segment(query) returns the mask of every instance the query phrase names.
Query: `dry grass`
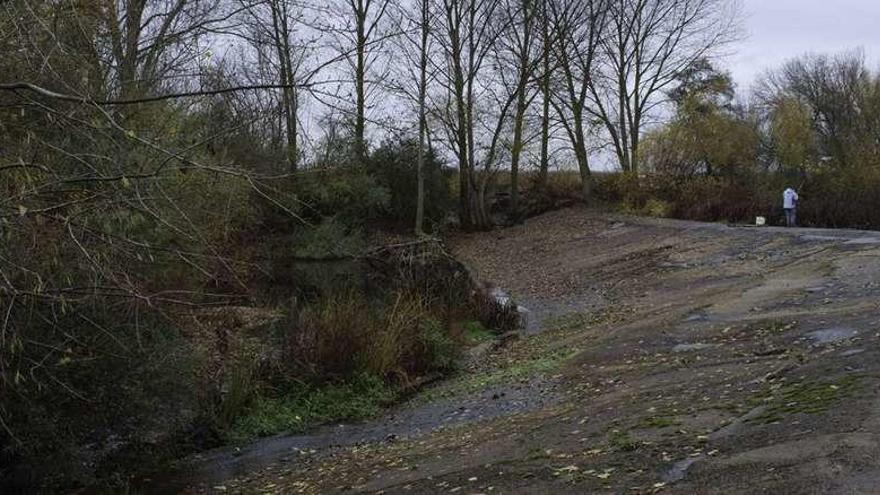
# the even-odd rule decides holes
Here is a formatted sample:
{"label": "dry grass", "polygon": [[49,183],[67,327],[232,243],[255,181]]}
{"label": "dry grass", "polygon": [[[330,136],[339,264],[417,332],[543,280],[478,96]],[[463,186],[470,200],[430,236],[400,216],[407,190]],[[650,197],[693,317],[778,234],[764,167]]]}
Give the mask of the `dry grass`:
{"label": "dry grass", "polygon": [[449,362],[448,356],[455,348],[446,328],[419,296],[404,292],[397,292],[387,304],[372,303],[356,292],[343,292],[302,309],[294,320],[293,326],[285,331],[284,362],[289,371],[295,376],[323,380],[344,379],[364,373],[405,382],[414,377],[429,372],[440,362]]}

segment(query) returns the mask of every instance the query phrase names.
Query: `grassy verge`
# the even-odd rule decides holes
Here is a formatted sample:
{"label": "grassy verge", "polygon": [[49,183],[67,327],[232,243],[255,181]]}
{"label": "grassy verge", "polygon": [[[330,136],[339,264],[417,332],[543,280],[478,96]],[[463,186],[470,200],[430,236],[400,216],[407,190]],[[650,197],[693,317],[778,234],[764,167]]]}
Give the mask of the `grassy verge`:
{"label": "grassy verge", "polygon": [[476,371],[461,373],[447,381],[420,394],[418,400],[428,402],[483,390],[489,387],[521,380],[554,374],[560,370],[567,362],[581,351],[582,347],[579,343],[585,331],[600,325],[625,321],[630,308],[618,307],[611,310],[588,313],[572,313],[558,316],[544,322],[546,330],[536,335],[529,336],[516,341],[490,357],[485,365]]}
{"label": "grassy verge", "polygon": [[[255,394],[249,401],[249,405],[239,412],[230,426],[224,431],[223,436],[227,443],[242,444],[257,438],[283,433],[301,433],[323,424],[345,421],[359,421],[373,418],[402,397],[403,386],[383,379],[376,373],[362,372],[344,380],[316,386],[301,382],[293,382],[277,389]],[[449,371],[457,368],[459,353],[455,346],[444,337],[441,342],[435,342],[441,336],[438,330],[432,330],[425,335],[425,346],[433,350],[432,367]],[[477,321],[467,321],[462,324],[462,346],[475,346],[494,340],[497,335]],[[513,377],[528,374],[532,368],[539,369],[549,366],[543,361],[535,361],[512,369],[509,375]],[[498,376],[496,380],[503,380],[509,376]]]}
{"label": "grassy verge", "polygon": [[768,395],[751,400],[751,405],[755,407],[763,404],[766,408],[763,413],[749,420],[750,423],[767,424],[778,422],[791,415],[800,413],[811,414],[821,414],[856,391],[861,377],[854,375],[850,375],[834,381],[801,382],[786,384]]}
{"label": "grassy verge", "polygon": [[461,375],[427,391],[420,395],[419,399],[426,402],[453,397],[463,394],[480,391],[492,386],[508,383],[512,383],[523,379],[535,377],[553,372],[561,368],[562,364],[577,353],[578,349],[572,349],[568,351],[555,353],[550,355],[531,358],[505,365],[499,368],[488,371]]}
{"label": "grassy verge", "polygon": [[298,433],[316,425],[345,420],[360,420],[375,416],[386,406],[393,402],[397,396],[396,390],[378,377],[363,374],[348,382],[317,387],[303,385],[287,390],[275,397],[258,397],[244,414],[237,419],[228,433],[229,442],[240,443],[256,438],[286,432]]}
{"label": "grassy verge", "polygon": [[465,344],[472,346],[477,345],[494,340],[498,336],[478,321],[466,321],[463,325]]}

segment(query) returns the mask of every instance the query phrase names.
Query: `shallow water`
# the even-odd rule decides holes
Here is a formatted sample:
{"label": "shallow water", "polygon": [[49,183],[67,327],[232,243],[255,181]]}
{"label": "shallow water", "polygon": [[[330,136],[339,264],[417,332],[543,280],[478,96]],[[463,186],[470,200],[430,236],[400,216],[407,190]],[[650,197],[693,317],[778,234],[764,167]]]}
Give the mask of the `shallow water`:
{"label": "shallow water", "polygon": [[682,480],[686,475],[688,469],[701,458],[698,457],[691,457],[677,462],[664,474],[663,481],[667,483],[674,483]]}
{"label": "shallow water", "polygon": [[818,345],[830,344],[851,339],[858,336],[859,332],[857,330],[847,327],[835,327],[833,328],[813,331],[807,334],[808,338]]}

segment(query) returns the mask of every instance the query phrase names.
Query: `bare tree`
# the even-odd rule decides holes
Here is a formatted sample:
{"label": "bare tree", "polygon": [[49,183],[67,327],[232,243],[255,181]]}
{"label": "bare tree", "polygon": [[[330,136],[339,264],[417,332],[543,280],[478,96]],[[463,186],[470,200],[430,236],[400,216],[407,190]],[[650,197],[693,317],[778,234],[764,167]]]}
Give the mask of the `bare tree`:
{"label": "bare tree", "polygon": [[428,60],[431,20],[429,0],[419,0],[420,15],[419,30],[419,58],[418,117],[419,121],[418,128],[419,135],[417,169],[417,206],[415,224],[415,235],[423,235],[425,204],[424,172],[425,160],[425,145],[427,130],[426,104],[428,85]]}
{"label": "bare tree", "polygon": [[339,0],[342,4],[337,10],[342,12],[342,25],[335,28],[335,32],[343,40],[339,48],[351,69],[355,96],[353,122],[355,155],[362,158],[366,155],[366,140],[365,135],[367,116],[369,74],[380,57],[380,49],[386,39],[390,36],[389,32],[383,32],[393,0]]}
{"label": "bare tree", "polygon": [[418,139],[416,173],[416,191],[415,234],[420,235],[424,234],[425,197],[424,170],[429,137],[428,114],[428,97],[429,85],[436,74],[435,67],[429,59],[433,45],[432,31],[434,27],[435,15],[431,0],[410,0],[409,2],[400,4],[401,26],[405,26],[401,36],[397,38],[400,58],[395,67],[395,75],[392,85],[396,93],[402,95],[406,101],[414,107],[416,113]]}
{"label": "bare tree", "polygon": [[639,145],[644,127],[654,110],[665,103],[665,90],[676,81],[677,76],[697,61],[718,55],[719,50],[738,38],[739,31],[740,7],[738,0],[610,0],[607,35],[601,39],[601,77],[592,78],[593,112],[605,127],[622,171],[638,173]]}
{"label": "bare tree", "polygon": [[539,168],[537,185],[540,192],[545,192],[547,188],[549,165],[549,159],[551,94],[550,89],[552,73],[554,69],[553,62],[553,37],[550,27],[549,0],[540,0],[539,22],[541,26],[540,36],[541,40],[541,64],[539,86],[541,95],[540,140],[540,149]]}
{"label": "bare tree", "polygon": [[446,96],[437,114],[443,125],[459,166],[459,214],[462,227],[466,229],[486,229],[491,227],[492,221],[487,210],[485,196],[489,179],[488,175],[478,173],[477,152],[477,132],[486,131],[491,134],[481,156],[483,170],[487,171],[494,164],[500,134],[513,98],[492,102],[495,124],[478,128],[478,119],[476,106],[477,94],[486,88],[480,85],[487,57],[492,53],[497,36],[504,28],[496,15],[501,5],[500,0],[440,0],[440,26],[434,33],[434,37],[443,55],[443,66],[439,70]]}
{"label": "bare tree", "polygon": [[172,73],[185,71],[190,68],[192,63],[204,55],[205,45],[193,42],[206,34],[226,31],[236,11],[219,0],[175,0],[171,1],[149,0],[104,0],[99,2],[100,20],[107,35],[106,44],[100,43],[98,48],[104,52],[106,66],[113,68],[113,82],[119,96],[124,99],[137,97],[153,90]]}
{"label": "bare tree", "polygon": [[[532,84],[541,60],[537,49],[540,0],[503,0],[502,14],[505,18],[503,23],[508,26],[499,38],[497,44],[499,72],[509,92],[516,100],[513,118],[513,134],[511,148],[510,175],[510,206],[509,217],[515,221],[519,218],[519,181],[520,163],[525,141],[525,117],[531,103],[537,95]],[[510,69],[513,73],[512,80],[508,80],[506,73]]]}
{"label": "bare tree", "polygon": [[548,0],[547,14],[553,31],[552,39],[545,42],[552,44],[557,68],[556,73],[548,85],[552,85],[549,98],[569,139],[579,170],[582,182],[582,194],[585,201],[590,201],[592,181],[589,158],[591,126],[590,93],[591,83],[595,74],[598,55],[608,11],[608,0]]}
{"label": "bare tree", "polygon": [[281,128],[285,137],[285,153],[288,170],[297,172],[299,158],[299,108],[300,96],[298,87],[300,72],[309,51],[302,45],[312,45],[316,40],[306,39],[299,43],[296,37],[297,25],[303,22],[305,6],[296,0],[265,0],[255,3],[244,0],[240,0],[247,13],[246,22],[248,29],[244,36],[252,46],[256,56],[255,63],[263,65],[259,68],[260,77],[276,80],[281,88],[279,102],[282,123]]}
{"label": "bare tree", "polygon": [[807,55],[786,62],[780,69],[770,72],[758,84],[757,99],[765,108],[765,113],[771,113],[787,99],[793,100],[807,110],[810,124],[815,133],[823,156],[830,157],[843,165],[855,163],[860,153],[868,152],[868,143],[880,143],[878,139],[877,87],[872,80],[873,74],[866,66],[863,52],[853,51],[832,55]]}

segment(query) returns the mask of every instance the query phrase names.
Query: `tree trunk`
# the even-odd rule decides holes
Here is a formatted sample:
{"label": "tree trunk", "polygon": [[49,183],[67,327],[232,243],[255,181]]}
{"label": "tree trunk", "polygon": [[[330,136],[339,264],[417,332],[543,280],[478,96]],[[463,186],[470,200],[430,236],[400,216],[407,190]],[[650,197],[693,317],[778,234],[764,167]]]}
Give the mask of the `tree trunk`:
{"label": "tree trunk", "polygon": [[366,74],[366,24],[367,20],[365,8],[362,0],[358,0],[357,4],[356,19],[356,60],[355,79],[356,101],[356,111],[354,127],[354,137],[355,155],[358,160],[362,160],[366,155],[365,132],[365,106],[366,96],[365,92]]}
{"label": "tree trunk", "polygon": [[589,156],[584,129],[584,118],[583,111],[576,108],[573,112],[573,118],[575,125],[575,135],[572,142],[582,182],[582,193],[584,203],[589,204],[591,201],[592,186],[591,184],[592,180],[591,173],[589,166]]}
{"label": "tree trunk", "polygon": [[462,229],[469,230],[473,228],[471,209],[471,185],[470,181],[471,167],[469,160],[469,152],[468,135],[466,127],[468,122],[464,90],[465,84],[463,70],[461,66],[461,55],[459,51],[454,57],[454,83],[456,114],[458,124],[456,130],[457,151],[459,166],[459,218]]}
{"label": "tree trunk", "polygon": [[592,180],[592,176],[588,166],[580,166],[580,172],[582,183],[582,193],[585,203],[589,205],[592,199],[592,191],[593,187]]}
{"label": "tree trunk", "polygon": [[524,83],[520,88],[520,93],[517,98],[517,105],[514,128],[511,163],[510,202],[509,218],[514,222],[518,222],[519,216],[519,169],[521,154],[523,146],[523,135],[524,119],[527,107]]}
{"label": "tree trunk", "polygon": [[543,102],[541,122],[541,142],[540,159],[538,181],[538,189],[542,194],[546,192],[548,179],[549,165],[549,140],[550,110],[550,51],[551,49],[548,29],[546,20],[543,24],[543,35],[544,39],[543,56],[543,73],[541,81],[541,87]]}
{"label": "tree trunk", "polygon": [[417,166],[417,200],[415,226],[415,235],[423,236],[425,200],[424,181],[425,143],[425,136],[427,128],[426,115],[427,71],[427,46],[429,33],[428,0],[421,0],[421,30],[419,95],[419,136]]}
{"label": "tree trunk", "polygon": [[279,64],[279,77],[282,87],[282,110],[284,118],[286,145],[286,156],[287,168],[292,173],[296,173],[298,166],[298,158],[297,97],[294,87],[295,77],[290,56],[288,15],[286,6],[282,9],[276,0],[271,5],[274,33],[273,32]]}
{"label": "tree trunk", "polygon": [[592,175],[589,166],[589,159],[585,149],[577,151],[578,157],[577,157],[582,186],[582,194],[585,204],[590,204],[592,197]]}

